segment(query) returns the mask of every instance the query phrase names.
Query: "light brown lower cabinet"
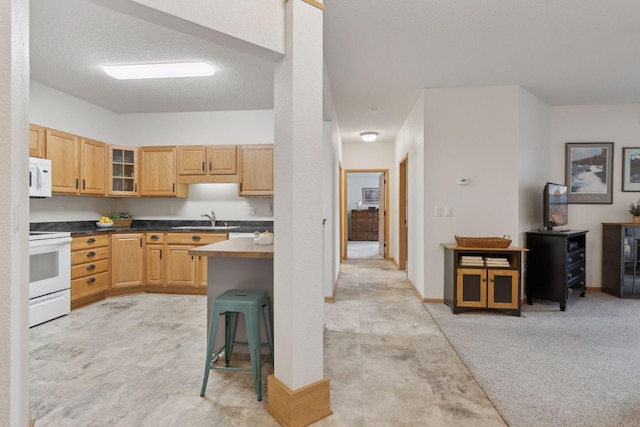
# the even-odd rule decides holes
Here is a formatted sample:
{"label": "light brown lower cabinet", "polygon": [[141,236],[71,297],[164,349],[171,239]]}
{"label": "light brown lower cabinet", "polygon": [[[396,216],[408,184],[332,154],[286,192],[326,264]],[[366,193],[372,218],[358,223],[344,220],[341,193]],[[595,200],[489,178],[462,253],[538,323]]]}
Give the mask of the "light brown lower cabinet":
{"label": "light brown lower cabinet", "polygon": [[73,238],[71,245],[71,308],[75,308],[103,299],[109,286],[109,235],[87,235]]}
{"label": "light brown lower cabinet", "polygon": [[207,276],[207,258],[193,256],[188,254],[189,250],[194,247],[222,241],[227,239],[227,234],[221,233],[166,233],[166,286],[172,286],[198,288],[203,288],[206,292]]}
{"label": "light brown lower cabinet", "polygon": [[164,286],[165,282],[165,276],[166,266],[165,259],[166,255],[165,238],[165,233],[155,232],[145,233],[145,286]]}
{"label": "light brown lower cabinet", "polygon": [[111,235],[111,279],[110,294],[121,294],[120,290],[125,289],[128,291],[140,288],[144,285],[144,254],[143,245],[144,233],[115,233]]}
{"label": "light brown lower cabinet", "polygon": [[71,265],[71,307],[75,308],[112,296],[138,292],[201,294],[205,295],[207,290],[207,257],[198,257],[187,254],[190,248],[222,241],[228,238],[227,233],[181,233],[147,232],[145,233],[117,233],[74,237],[72,242]]}

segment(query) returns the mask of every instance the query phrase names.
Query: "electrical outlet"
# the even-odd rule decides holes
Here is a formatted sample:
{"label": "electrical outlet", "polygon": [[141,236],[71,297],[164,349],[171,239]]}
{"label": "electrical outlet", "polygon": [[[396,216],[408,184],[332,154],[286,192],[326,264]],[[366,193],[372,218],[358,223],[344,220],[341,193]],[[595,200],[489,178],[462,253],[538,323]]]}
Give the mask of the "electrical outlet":
{"label": "electrical outlet", "polygon": [[447,217],[451,217],[452,215],[452,208],[450,207],[445,207],[444,210],[444,215]]}
{"label": "electrical outlet", "polygon": [[434,216],[438,217],[442,216],[442,207],[440,206],[436,206],[434,209]]}

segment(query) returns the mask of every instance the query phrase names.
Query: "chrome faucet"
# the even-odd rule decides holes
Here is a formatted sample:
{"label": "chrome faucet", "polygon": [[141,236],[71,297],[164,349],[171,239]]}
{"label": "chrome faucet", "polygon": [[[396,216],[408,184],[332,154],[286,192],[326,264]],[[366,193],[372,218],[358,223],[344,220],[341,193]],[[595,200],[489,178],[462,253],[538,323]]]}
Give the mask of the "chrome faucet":
{"label": "chrome faucet", "polygon": [[205,217],[209,219],[211,222],[211,224],[214,228],[215,226],[216,216],[214,210],[213,212],[212,210],[210,215],[205,213],[206,214],[202,214],[201,217]]}

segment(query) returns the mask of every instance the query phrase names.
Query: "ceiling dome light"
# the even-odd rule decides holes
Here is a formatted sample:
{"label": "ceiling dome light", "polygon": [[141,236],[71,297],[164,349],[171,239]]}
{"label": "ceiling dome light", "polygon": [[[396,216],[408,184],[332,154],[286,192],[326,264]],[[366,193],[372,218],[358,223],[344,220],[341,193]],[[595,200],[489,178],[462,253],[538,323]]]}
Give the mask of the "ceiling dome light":
{"label": "ceiling dome light", "polygon": [[144,79],[165,78],[210,76],[215,74],[215,69],[209,64],[205,62],[184,62],[182,63],[162,63],[142,64],[120,65],[103,65],[103,71],[110,76],[117,79]]}
{"label": "ceiling dome light", "polygon": [[378,132],[362,132],[364,133],[360,133],[360,135],[363,141],[368,142],[372,142],[376,140],[379,134]]}

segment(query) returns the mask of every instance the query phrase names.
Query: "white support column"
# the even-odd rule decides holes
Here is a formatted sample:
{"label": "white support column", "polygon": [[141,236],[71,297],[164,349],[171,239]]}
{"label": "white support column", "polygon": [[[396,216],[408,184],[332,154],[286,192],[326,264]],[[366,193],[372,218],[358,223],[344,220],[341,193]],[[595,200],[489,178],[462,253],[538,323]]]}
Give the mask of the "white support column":
{"label": "white support column", "polygon": [[29,372],[28,289],[28,223],[29,212],[28,189],[28,141],[29,61],[28,41],[29,27],[29,2],[25,0],[0,0],[0,153],[0,180],[3,184],[0,190],[0,240],[4,243],[0,247],[0,426],[22,427],[28,426],[29,420],[28,376]]}
{"label": "white support column", "polygon": [[269,398],[268,411],[284,425],[305,425],[331,414],[329,407],[329,381],[323,377],[323,336],[324,322],[322,194],[323,137],[322,116],[323,50],[323,11],[320,3],[311,4],[302,0],[290,0],[285,5],[285,21],[286,29],[285,58],[275,66],[275,170],[274,225],[275,229],[274,282],[275,370],[269,381]]}

